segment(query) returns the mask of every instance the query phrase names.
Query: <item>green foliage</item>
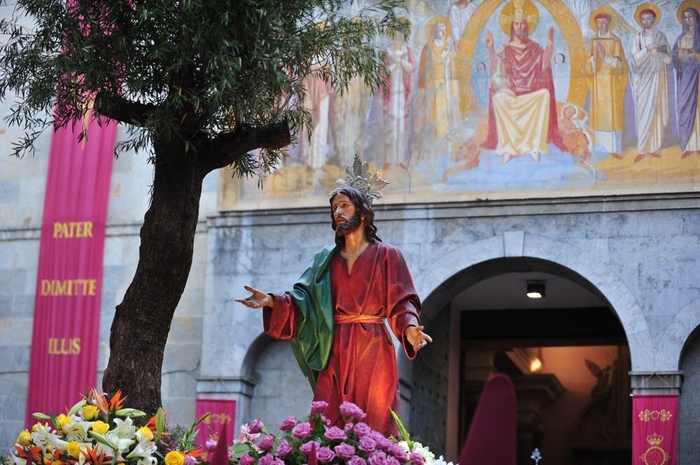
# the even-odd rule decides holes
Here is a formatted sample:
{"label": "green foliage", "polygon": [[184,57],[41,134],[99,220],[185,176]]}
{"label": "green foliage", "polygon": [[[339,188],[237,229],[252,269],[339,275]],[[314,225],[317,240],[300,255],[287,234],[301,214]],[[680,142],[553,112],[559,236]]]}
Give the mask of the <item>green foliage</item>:
{"label": "green foliage", "polygon": [[[154,140],[181,140],[196,149],[204,139],[286,121],[294,134],[310,122],[310,115],[300,103],[305,95],[303,78],[313,75],[321,77],[342,93],[353,76],[361,75],[367,85],[377,89],[383,69],[383,53],[374,46],[375,37],[401,25],[394,12],[401,0],[388,0],[349,17],[347,13],[358,6],[337,0],[103,0],[69,0],[66,7],[63,0],[17,0],[16,5],[6,7],[0,30],[7,40],[0,48],[0,99],[16,98],[8,121],[25,129],[25,138],[14,149],[18,157],[33,150],[33,141],[47,126],[63,126],[84,115],[95,96],[95,110],[130,125],[129,135],[119,150],[149,148]],[[249,174],[269,159],[247,157],[247,162],[234,167],[239,174]]]}

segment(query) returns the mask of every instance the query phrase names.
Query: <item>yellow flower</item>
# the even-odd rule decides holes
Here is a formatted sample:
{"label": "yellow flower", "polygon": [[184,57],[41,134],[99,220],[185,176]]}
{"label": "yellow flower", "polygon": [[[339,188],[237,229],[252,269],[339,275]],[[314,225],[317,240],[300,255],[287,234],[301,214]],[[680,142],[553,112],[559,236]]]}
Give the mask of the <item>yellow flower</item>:
{"label": "yellow flower", "polygon": [[154,436],[153,433],[149,427],[145,426],[143,427],[142,427],[138,430],[144,438],[148,440],[152,440]]}
{"label": "yellow flower", "polygon": [[68,426],[72,424],[71,418],[70,417],[65,415],[66,414],[60,414],[56,419],[64,433],[66,429],[65,426]]}
{"label": "yellow flower", "polygon": [[71,441],[67,444],[66,448],[66,452],[72,457],[77,459],[79,456],[81,451],[80,446],[76,441]]}
{"label": "yellow flower", "polygon": [[177,451],[170,451],[165,457],[165,461],[166,465],[184,465],[185,458],[183,454]]}
{"label": "yellow flower", "polygon": [[37,432],[41,426],[42,427],[45,428],[44,429],[48,427],[48,423],[44,423],[38,422],[32,426],[32,430],[33,432]]}
{"label": "yellow flower", "polygon": [[94,405],[88,404],[84,406],[83,405],[82,411],[82,415],[81,415],[84,420],[91,421],[96,419],[98,415],[99,411],[98,407]]}
{"label": "yellow flower", "polygon": [[17,438],[16,442],[21,446],[24,447],[28,447],[31,445],[32,439],[31,433],[26,429],[21,432]]}
{"label": "yellow flower", "polygon": [[99,420],[95,422],[94,422],[92,426],[92,430],[99,434],[103,435],[107,433],[109,430],[109,425]]}

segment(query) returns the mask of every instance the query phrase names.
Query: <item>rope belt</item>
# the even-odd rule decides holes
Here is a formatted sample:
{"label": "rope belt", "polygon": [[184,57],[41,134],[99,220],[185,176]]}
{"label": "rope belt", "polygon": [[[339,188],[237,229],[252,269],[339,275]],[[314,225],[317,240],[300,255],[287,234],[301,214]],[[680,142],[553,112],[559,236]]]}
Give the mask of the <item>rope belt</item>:
{"label": "rope belt", "polygon": [[382,324],[384,319],[384,318],[378,315],[355,315],[339,314],[334,316],[334,323],[339,324],[361,323],[378,324]]}

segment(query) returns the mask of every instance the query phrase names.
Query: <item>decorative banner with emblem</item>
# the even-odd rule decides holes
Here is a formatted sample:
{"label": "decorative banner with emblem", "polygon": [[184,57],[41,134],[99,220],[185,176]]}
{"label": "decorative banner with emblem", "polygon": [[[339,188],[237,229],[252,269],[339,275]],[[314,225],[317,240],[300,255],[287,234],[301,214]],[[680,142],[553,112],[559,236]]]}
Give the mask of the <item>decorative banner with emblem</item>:
{"label": "decorative banner with emblem", "polygon": [[[226,444],[233,444],[233,425],[235,421],[236,409],[236,400],[211,399],[196,399],[196,419],[207,413],[211,414],[197,426],[198,432],[196,439],[196,443],[203,447],[206,447],[206,441],[211,437],[224,440]],[[222,430],[225,437],[221,438]],[[226,424],[227,428],[223,429]]]}
{"label": "decorative banner with emblem", "polygon": [[678,412],[678,397],[673,395],[665,396],[638,396],[633,397],[633,428],[632,461],[633,465],[677,465]]}
{"label": "decorative banner with emblem", "polygon": [[[92,111],[88,111],[84,120],[55,131],[52,136],[43,215],[37,278],[27,403],[26,424],[33,425],[32,413],[39,412],[59,414],[74,404],[76,397],[95,387],[97,379],[97,362],[105,232],[115,138],[117,123],[94,119]],[[82,131],[87,135],[81,142],[77,138]]]}

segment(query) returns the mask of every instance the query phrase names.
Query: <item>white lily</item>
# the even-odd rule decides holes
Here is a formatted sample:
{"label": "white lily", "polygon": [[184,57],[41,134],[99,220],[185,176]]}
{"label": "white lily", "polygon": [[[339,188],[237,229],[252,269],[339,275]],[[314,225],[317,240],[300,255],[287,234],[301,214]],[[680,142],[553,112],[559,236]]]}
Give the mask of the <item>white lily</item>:
{"label": "white lily", "polygon": [[73,421],[69,424],[65,424],[63,428],[65,435],[65,439],[69,441],[73,440],[77,442],[86,442],[90,441],[90,436],[89,438],[88,432],[90,429],[92,422],[85,421],[77,417],[72,418]]}
{"label": "white lily", "polygon": [[140,459],[137,463],[137,465],[157,465],[157,459],[154,457],[145,457]]}
{"label": "white lily", "polygon": [[40,423],[36,423],[33,428],[31,435],[33,440],[35,444],[44,447],[47,445],[52,444],[52,441],[57,437],[54,432],[52,428],[48,423],[44,424]]}

